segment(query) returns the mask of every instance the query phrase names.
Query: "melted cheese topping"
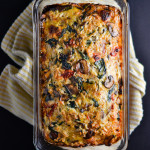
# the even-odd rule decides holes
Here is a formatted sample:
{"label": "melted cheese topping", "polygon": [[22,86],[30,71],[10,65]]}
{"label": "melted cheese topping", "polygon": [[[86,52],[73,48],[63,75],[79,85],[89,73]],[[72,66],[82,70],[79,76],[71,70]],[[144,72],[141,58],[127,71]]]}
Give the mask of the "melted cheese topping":
{"label": "melted cheese topping", "polygon": [[122,113],[122,81],[121,77],[122,67],[122,23],[120,11],[114,7],[95,4],[80,4],[64,3],[62,4],[52,5],[45,8],[41,17],[41,38],[40,61],[40,83],[42,122],[44,136],[45,140],[56,145],[76,147],[80,146],[105,144],[106,145],[110,145],[117,142],[122,136],[122,120],[123,122]]}

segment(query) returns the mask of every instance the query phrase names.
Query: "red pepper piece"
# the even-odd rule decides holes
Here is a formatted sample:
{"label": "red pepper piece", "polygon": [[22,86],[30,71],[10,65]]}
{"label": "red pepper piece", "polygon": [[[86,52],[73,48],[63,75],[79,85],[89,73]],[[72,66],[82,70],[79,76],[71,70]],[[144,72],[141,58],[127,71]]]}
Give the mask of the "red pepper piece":
{"label": "red pepper piece", "polygon": [[62,74],[63,78],[69,78],[73,76],[74,75],[74,71],[70,70],[65,70],[64,74]]}

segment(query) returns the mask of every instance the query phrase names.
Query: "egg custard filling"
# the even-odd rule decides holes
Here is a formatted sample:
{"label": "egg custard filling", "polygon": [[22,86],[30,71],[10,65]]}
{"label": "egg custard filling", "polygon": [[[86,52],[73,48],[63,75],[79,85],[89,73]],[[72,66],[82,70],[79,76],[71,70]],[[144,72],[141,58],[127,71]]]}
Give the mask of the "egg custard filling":
{"label": "egg custard filling", "polygon": [[122,138],[123,130],[122,132],[123,124],[123,101],[122,64],[122,16],[120,10],[112,6],[88,3],[84,4],[64,3],[62,4],[58,4],[46,6],[43,10],[41,17],[40,27],[41,35],[40,64],[40,94],[41,104],[42,124],[43,134],[46,141],[55,145],[62,146],[78,147],[102,145],[106,145],[108,146],[117,142]]}

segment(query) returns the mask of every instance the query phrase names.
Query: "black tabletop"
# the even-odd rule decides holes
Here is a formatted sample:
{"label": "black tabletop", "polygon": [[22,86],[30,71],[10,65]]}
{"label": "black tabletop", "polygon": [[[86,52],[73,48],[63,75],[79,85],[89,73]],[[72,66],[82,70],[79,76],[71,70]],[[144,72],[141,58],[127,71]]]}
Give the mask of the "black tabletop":
{"label": "black tabletop", "polygon": [[[130,137],[128,148],[127,150],[150,150],[149,134],[150,136],[150,108],[149,110],[150,103],[149,99],[150,95],[150,71],[149,67],[150,61],[150,49],[149,51],[150,45],[150,0],[129,0],[131,17],[131,21],[130,21],[134,44],[137,57],[141,63],[145,66],[145,70],[144,75],[147,82],[147,87],[146,96],[144,96],[143,101],[144,113],[144,117],[142,121],[140,126],[134,131]],[[0,150],[34,150],[33,141],[33,127],[24,121],[16,117],[10,113],[6,110],[0,107]],[[16,18],[25,8],[31,0],[0,0],[0,42],[8,29]],[[0,73],[7,64],[15,65],[13,61],[0,49]]]}

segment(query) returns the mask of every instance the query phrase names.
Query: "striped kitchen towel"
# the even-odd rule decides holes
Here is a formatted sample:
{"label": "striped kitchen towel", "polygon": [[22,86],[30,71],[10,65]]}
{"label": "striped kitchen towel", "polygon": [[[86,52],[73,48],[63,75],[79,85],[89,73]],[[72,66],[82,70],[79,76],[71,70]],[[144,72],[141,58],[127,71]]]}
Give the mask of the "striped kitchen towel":
{"label": "striped kitchen towel", "polygon": [[[7,65],[3,71],[0,77],[0,106],[1,106],[11,112],[15,115],[33,125],[33,88],[32,71],[33,67],[32,63],[33,53],[33,48],[32,44],[33,40],[32,27],[32,2],[16,20],[10,28],[4,38],[2,42],[1,47],[5,53],[7,53],[10,58],[18,64],[21,68],[21,70],[11,65]],[[131,36],[130,34],[130,134],[139,124],[142,119],[143,115],[142,98],[145,93],[146,82],[144,80],[143,74],[144,68],[138,61],[135,54]]]}

